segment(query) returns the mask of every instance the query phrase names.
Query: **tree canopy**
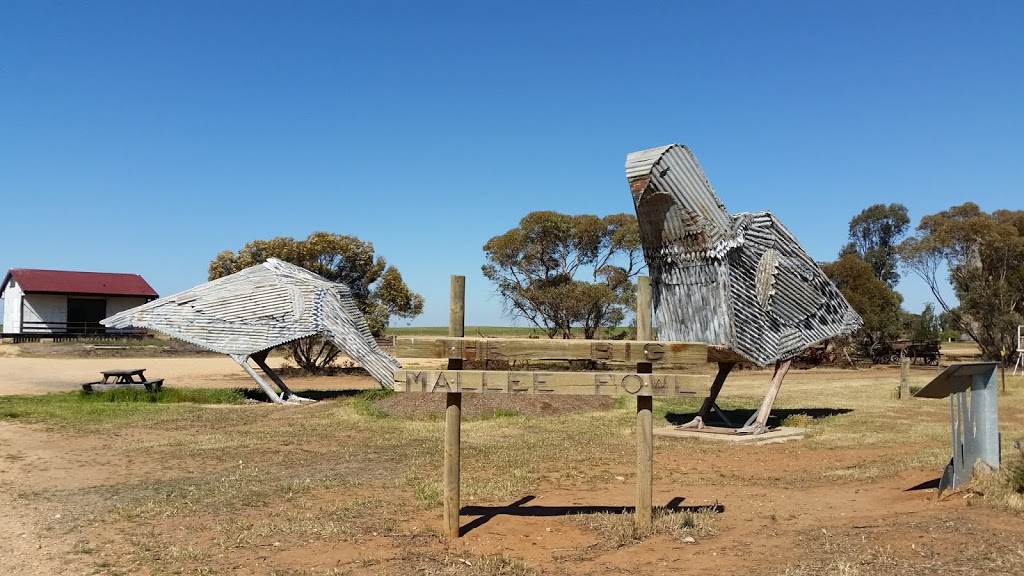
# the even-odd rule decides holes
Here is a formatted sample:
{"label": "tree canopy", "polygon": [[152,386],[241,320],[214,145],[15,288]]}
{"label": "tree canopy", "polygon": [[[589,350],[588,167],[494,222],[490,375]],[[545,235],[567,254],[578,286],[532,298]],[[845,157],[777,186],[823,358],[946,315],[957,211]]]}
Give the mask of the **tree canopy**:
{"label": "tree canopy", "polygon": [[939,318],[935,313],[934,305],[930,302],[928,302],[921,313],[912,315],[910,330],[911,337],[915,340],[935,340],[939,339],[941,332],[941,324]]}
{"label": "tree canopy", "polygon": [[[916,229],[917,234],[901,243],[900,250],[903,263],[925,281],[941,307],[960,329],[972,337],[979,345],[986,360],[1000,360],[1002,350],[1012,351],[1017,326],[1024,322],[1024,211],[997,210],[991,213],[984,212],[975,203],[969,202],[941,212],[923,217]],[[940,275],[943,268],[948,274],[948,279],[960,306],[952,306],[941,292]]]}
{"label": "tree canopy", "polygon": [[[300,266],[329,280],[344,284],[349,288],[373,335],[381,336],[387,328],[392,316],[410,319],[422,313],[424,302],[422,296],[410,290],[395,267],[389,266],[383,257],[375,254],[373,245],[352,236],[321,232],[315,232],[303,241],[287,237],[276,237],[269,240],[252,240],[236,253],[226,250],[219,253],[209,265],[209,279],[213,280],[261,263],[272,257]],[[338,350],[328,342],[316,338],[292,344],[291,349],[292,356],[301,367],[310,371],[318,371],[331,364],[338,354]]]}
{"label": "tree canopy", "polygon": [[910,222],[906,207],[901,204],[875,204],[865,209],[852,219],[849,224],[849,235],[850,243],[845,246],[839,255],[854,253],[870,265],[876,277],[894,288],[899,280],[898,265],[898,244],[906,233]]}
{"label": "tree canopy", "polygon": [[600,328],[616,326],[624,320],[626,311],[635,308],[635,286],[633,279],[643,267],[639,230],[635,215],[619,214],[602,217],[591,215],[568,215],[550,211],[536,211],[523,216],[517,227],[490,239],[483,247],[487,263],[481,267],[484,276],[493,282],[499,295],[503,298],[507,315],[527,320],[553,337],[570,338],[573,325],[581,327],[585,338],[594,338]]}
{"label": "tree canopy", "polygon": [[875,342],[892,340],[898,337],[902,329],[901,312],[902,296],[876,276],[871,265],[855,254],[845,254],[834,262],[822,265],[823,270],[833,281],[850,304],[864,320],[859,339],[868,348]]}

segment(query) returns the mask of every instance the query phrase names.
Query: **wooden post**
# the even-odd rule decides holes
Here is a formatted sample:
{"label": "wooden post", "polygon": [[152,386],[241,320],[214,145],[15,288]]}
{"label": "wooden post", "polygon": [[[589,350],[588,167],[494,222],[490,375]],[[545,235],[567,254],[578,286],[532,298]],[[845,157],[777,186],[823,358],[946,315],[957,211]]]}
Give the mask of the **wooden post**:
{"label": "wooden post", "polygon": [[637,335],[636,339],[642,341],[648,341],[652,340],[652,282],[650,276],[639,276],[637,280],[637,310],[636,314],[637,330]]}
{"label": "wooden post", "polygon": [[[460,476],[461,458],[461,426],[462,392],[448,392],[446,396],[444,461],[444,527],[446,535],[450,538],[458,538],[460,534],[461,480]],[[450,287],[450,304],[449,337],[464,337],[465,327],[465,276],[452,275]],[[448,370],[459,370],[463,369],[463,359],[449,359]]]}
{"label": "wooden post", "polygon": [[649,396],[637,396],[637,475],[636,498],[636,527],[639,534],[646,534],[651,530],[653,523],[653,480],[653,398]]}
{"label": "wooden post", "polygon": [[446,393],[445,425],[444,466],[444,527],[446,535],[450,538],[458,538],[460,534],[460,523],[459,519],[460,505],[461,422],[462,400],[462,393]]}
{"label": "wooden post", "polygon": [[[637,396],[637,475],[635,517],[637,533],[642,534],[649,533],[653,526],[653,398],[649,396]],[[637,325],[637,340],[648,341],[652,340],[651,317],[651,302],[652,286],[650,277],[642,276],[638,278],[637,309],[636,315]],[[637,362],[637,373],[652,373],[652,362]]]}
{"label": "wooden post", "polygon": [[[465,337],[465,277],[458,275],[452,275],[450,287],[450,307],[449,328],[448,333],[449,337]],[[463,368],[463,360],[461,359],[449,359],[448,369],[453,370],[459,370]]]}
{"label": "wooden post", "polygon": [[906,399],[910,397],[909,386],[909,372],[910,360],[907,358],[901,358],[901,366],[899,390],[898,397],[901,399]]}

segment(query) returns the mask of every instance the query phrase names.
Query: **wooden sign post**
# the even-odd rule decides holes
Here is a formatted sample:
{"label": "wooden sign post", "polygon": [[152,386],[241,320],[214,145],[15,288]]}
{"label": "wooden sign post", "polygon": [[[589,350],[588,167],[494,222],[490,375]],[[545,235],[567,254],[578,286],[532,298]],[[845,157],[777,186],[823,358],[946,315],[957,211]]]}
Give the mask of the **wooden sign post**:
{"label": "wooden sign post", "polygon": [[[638,285],[637,340],[628,341],[511,339],[507,338],[465,338],[465,277],[451,276],[449,337],[397,337],[394,342],[396,357],[448,359],[448,367],[443,370],[396,370],[392,373],[396,392],[446,393],[443,496],[444,534],[450,538],[460,537],[460,482],[462,394],[518,394],[541,395],[563,394],[635,396],[637,403],[637,452],[636,527],[640,533],[649,533],[653,525],[652,479],[653,475],[653,396],[694,397],[707,393],[706,377],[675,372],[653,372],[653,366],[675,367],[681,364],[696,364],[708,361],[709,347],[704,343],[654,341],[651,326],[651,281],[641,276]],[[592,371],[586,372],[487,370],[463,370],[465,360],[480,361],[591,361],[602,364],[636,365],[636,372]]]}
{"label": "wooden sign post", "polygon": [[[444,515],[445,531],[448,537],[457,539],[460,535],[460,520],[461,497],[460,490],[462,392],[458,391],[446,392],[444,465]],[[464,337],[465,289],[465,276],[451,275],[449,337]],[[448,369],[460,371],[463,367],[463,358],[448,360]]]}
{"label": "wooden sign post", "polygon": [[[635,518],[638,533],[644,534],[650,531],[653,525],[652,499],[653,481],[653,396],[637,396],[637,476]],[[650,277],[642,276],[638,278],[637,310],[636,314],[637,340],[648,341],[652,339],[651,319],[652,309],[652,286]],[[652,362],[637,362],[637,372],[650,374],[652,370]]]}

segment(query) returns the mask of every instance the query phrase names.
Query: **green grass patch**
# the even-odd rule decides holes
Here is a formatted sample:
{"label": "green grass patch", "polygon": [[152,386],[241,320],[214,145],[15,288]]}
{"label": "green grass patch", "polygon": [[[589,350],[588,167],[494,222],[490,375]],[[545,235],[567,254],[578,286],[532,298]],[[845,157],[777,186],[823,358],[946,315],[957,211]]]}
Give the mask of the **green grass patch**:
{"label": "green grass patch", "polygon": [[480,416],[478,419],[490,419],[513,418],[517,417],[521,415],[518,411],[507,408],[495,408],[495,409],[486,414]]}
{"label": "green grass patch", "polygon": [[389,415],[377,406],[378,402],[395,394],[393,390],[379,389],[374,389],[359,393],[355,398],[353,405],[355,412],[362,416],[377,420],[389,418]]}
{"label": "green grass patch", "polygon": [[216,404],[241,404],[245,398],[242,392],[236,389],[163,388],[158,391],[151,392],[144,389],[134,388],[117,388],[98,392],[87,393],[83,391],[78,392],[79,398],[84,402],[110,402],[175,403]]}
{"label": "green grass patch", "polygon": [[42,421],[72,426],[131,421],[139,419],[152,419],[171,405],[192,404],[240,404],[245,400],[242,391],[226,389],[206,389],[168,388],[154,393],[139,389],[125,388],[90,393],[82,391],[25,396],[0,396],[0,420],[11,420]]}

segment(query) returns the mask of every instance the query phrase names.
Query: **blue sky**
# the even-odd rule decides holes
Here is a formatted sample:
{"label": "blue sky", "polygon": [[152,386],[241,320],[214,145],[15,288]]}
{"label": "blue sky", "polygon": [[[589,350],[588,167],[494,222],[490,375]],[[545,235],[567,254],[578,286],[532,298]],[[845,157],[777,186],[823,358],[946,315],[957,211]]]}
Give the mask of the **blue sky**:
{"label": "blue sky", "polygon": [[[971,200],[985,209],[1024,208],[1024,3],[934,1],[479,2],[11,1],[0,3],[0,266],[141,273],[163,296],[205,282],[208,262],[222,249],[238,250],[249,240],[324,231],[354,235],[371,243],[428,302],[416,325],[446,325],[450,274],[467,276],[467,324],[506,324],[501,304],[480,272],[483,244],[535,209],[603,215],[633,210],[622,167],[627,152],[679,141],[692,148],[730,212],[772,210],[817,260],[831,260],[846,240],[849,219],[872,203],[902,202],[916,225],[920,217]],[[900,283],[907,309],[918,312],[932,297],[919,281]]]}

